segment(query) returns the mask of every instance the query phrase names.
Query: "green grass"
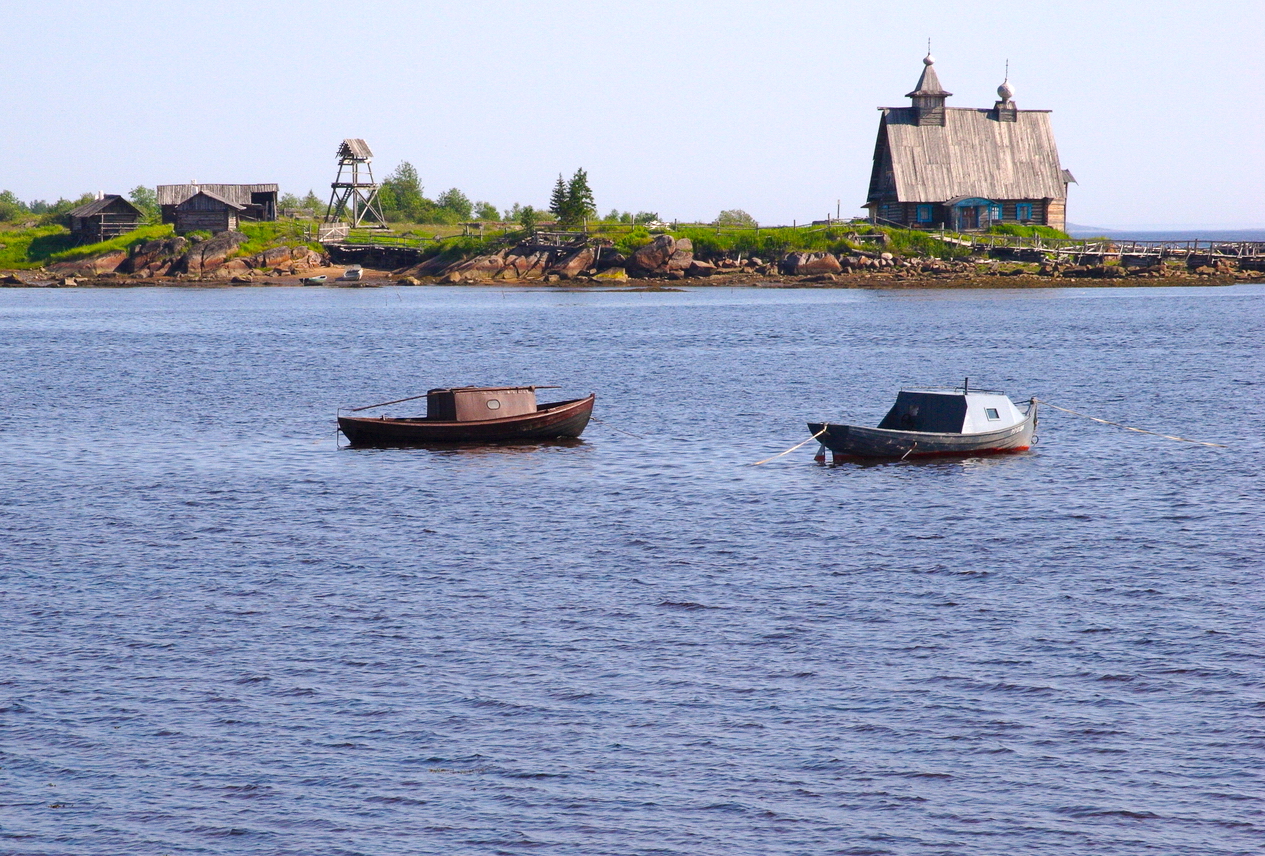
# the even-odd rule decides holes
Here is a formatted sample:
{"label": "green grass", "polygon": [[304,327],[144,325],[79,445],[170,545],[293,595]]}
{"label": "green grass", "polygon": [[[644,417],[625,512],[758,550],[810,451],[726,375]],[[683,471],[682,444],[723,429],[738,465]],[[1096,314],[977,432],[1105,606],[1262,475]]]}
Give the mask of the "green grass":
{"label": "green grass", "polygon": [[[862,250],[883,250],[898,255],[949,258],[965,255],[966,251],[954,245],[946,244],[931,234],[921,231],[872,226],[866,223],[847,223],[828,227],[719,228],[706,225],[679,225],[665,232],[676,238],[689,238],[697,256],[704,258],[740,254],[772,260],[790,252],[829,252],[846,255]],[[627,255],[654,238],[643,226],[622,226],[606,223],[596,229],[595,234],[613,241],[616,248]],[[887,237],[886,245],[860,239],[856,236],[884,233]]]}
{"label": "green grass", "polygon": [[[143,227],[105,242],[77,246],[66,228],[59,225],[42,226],[26,229],[0,230],[0,269],[33,269],[60,262],[77,260],[116,250],[129,250],[137,244],[157,239],[170,237],[174,234],[171,224],[158,224]],[[305,245],[319,252],[324,251],[320,244],[305,239],[301,226],[291,222],[241,223],[240,230],[249,240],[237,249],[236,256],[250,256],[277,245]],[[201,236],[209,239],[209,233]]]}
{"label": "green grass", "polygon": [[989,234],[994,234],[1021,237],[1040,237],[1052,239],[1067,239],[1071,237],[1066,233],[1048,226],[1034,225],[1027,226],[1019,224],[996,224],[987,229]]}
{"label": "green grass", "polygon": [[105,242],[77,246],[65,226],[51,225],[25,229],[0,231],[0,269],[32,269],[59,262],[76,260],[115,250],[128,250],[133,244],[171,235],[171,225],[146,226]]}
{"label": "green grass", "polygon": [[239,222],[239,231],[248,237],[247,242],[238,247],[234,256],[251,256],[269,248],[282,245],[291,246],[306,246],[318,252],[323,252],[323,248],[318,242],[306,240],[302,225],[294,221],[277,221],[273,222]]}

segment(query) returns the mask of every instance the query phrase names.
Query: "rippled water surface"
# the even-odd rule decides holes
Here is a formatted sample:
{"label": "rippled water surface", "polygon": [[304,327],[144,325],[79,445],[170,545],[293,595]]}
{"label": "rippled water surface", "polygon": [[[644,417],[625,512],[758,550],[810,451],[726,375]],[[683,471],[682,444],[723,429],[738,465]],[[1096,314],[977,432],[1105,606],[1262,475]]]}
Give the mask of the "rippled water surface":
{"label": "rippled water surface", "polygon": [[[667,294],[430,289],[0,290],[0,854],[1249,854],[1265,849],[1265,515],[1262,511],[1265,286],[1224,288],[894,292],[702,290]],[[810,418],[877,423],[902,384],[955,382],[977,382],[1135,425],[1228,444],[1223,450],[1138,435],[1046,410],[1034,452],[1006,458],[819,468],[810,445],[758,468],[749,465],[804,439]],[[467,450],[338,450],[334,410],[462,383],[562,384],[541,398],[598,394],[597,418],[579,445]]]}

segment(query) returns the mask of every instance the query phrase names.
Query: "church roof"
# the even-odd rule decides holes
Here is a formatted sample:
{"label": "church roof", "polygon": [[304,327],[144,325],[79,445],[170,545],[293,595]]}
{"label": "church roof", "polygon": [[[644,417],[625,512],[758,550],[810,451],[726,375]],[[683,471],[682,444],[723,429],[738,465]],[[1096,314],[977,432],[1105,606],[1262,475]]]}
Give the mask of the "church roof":
{"label": "church roof", "polygon": [[924,69],[914,90],[906,95],[906,97],[929,96],[936,96],[949,97],[953,93],[943,90],[934,67],[934,58],[929,54],[923,59]]}
{"label": "church roof", "polygon": [[[945,108],[945,125],[918,125],[915,108],[883,108],[874,174],[869,193],[870,200],[879,199],[880,162],[884,145],[889,153],[897,201],[938,203],[961,195],[993,199],[1065,199],[1066,188],[1048,111],[1018,111],[1014,122],[998,122],[990,109]],[[926,70],[921,85],[926,82]]]}

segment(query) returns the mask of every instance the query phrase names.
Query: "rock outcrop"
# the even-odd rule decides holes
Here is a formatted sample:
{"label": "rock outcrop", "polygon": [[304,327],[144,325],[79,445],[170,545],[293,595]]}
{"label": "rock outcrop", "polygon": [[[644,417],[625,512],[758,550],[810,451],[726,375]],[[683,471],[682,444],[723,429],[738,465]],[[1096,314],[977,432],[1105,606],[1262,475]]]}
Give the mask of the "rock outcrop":
{"label": "rock outcrop", "polygon": [[212,272],[224,264],[235,250],[249,240],[242,232],[228,231],[219,233],[207,240],[193,244],[187,252],[172,265],[171,273],[183,273],[196,277]]}
{"label": "rock outcrop", "polygon": [[782,267],[784,272],[790,275],[812,275],[835,274],[841,273],[843,268],[839,260],[834,254],[827,252],[798,252],[788,254],[783,261]]}
{"label": "rock outcrop", "polygon": [[570,280],[590,270],[594,265],[596,258],[596,254],[593,248],[585,247],[580,249],[553,265],[550,272],[555,273],[563,280]]}
{"label": "rock outcrop", "polygon": [[628,272],[635,276],[645,276],[668,275],[674,272],[683,273],[689,269],[694,260],[692,242],[688,239],[675,239],[667,235],[660,235],[651,242],[637,249],[628,261],[627,266]]}

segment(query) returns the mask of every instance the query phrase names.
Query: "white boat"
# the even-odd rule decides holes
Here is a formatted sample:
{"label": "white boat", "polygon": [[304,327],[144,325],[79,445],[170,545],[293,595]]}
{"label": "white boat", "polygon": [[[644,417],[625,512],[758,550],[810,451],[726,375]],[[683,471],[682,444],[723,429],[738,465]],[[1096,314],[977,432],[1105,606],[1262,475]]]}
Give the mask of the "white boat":
{"label": "white boat", "polygon": [[862,458],[899,458],[953,455],[977,455],[1027,451],[1032,444],[1037,422],[1036,398],[1029,400],[1026,412],[1022,411],[1001,391],[969,389],[969,377],[962,386],[949,389],[921,389],[901,390],[894,405],[876,428],[834,423],[809,423],[808,428],[824,447],[832,450],[835,461]]}
{"label": "white boat", "polygon": [[363,277],[363,269],[358,265],[353,265],[345,270],[344,275],[340,279],[344,281],[360,281]]}

